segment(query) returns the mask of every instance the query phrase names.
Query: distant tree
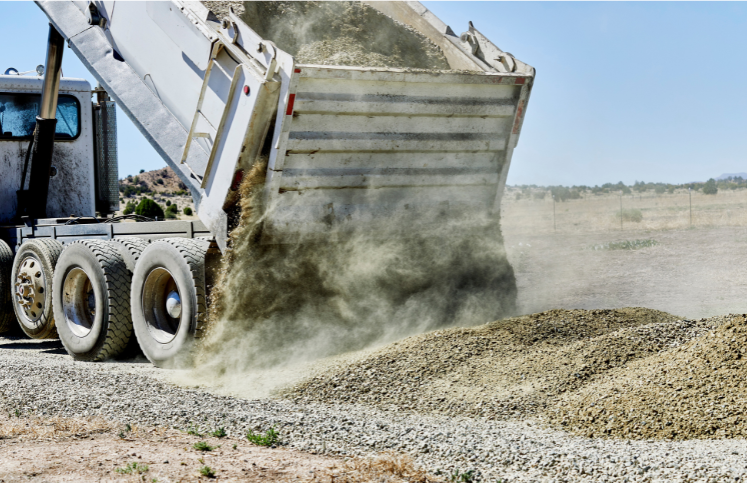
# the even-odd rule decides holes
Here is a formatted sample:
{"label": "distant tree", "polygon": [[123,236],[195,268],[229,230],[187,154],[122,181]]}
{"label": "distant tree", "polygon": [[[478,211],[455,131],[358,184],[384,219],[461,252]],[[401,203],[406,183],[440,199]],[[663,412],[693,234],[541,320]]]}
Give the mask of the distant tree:
{"label": "distant tree", "polygon": [[580,199],[581,197],[580,193],[576,189],[572,189],[572,190],[567,187],[561,186],[551,187],[551,192],[554,199],[561,202],[571,199]]}
{"label": "distant tree", "polygon": [[703,193],[708,195],[715,194],[718,192],[718,187],[717,189],[716,181],[712,178],[711,177],[703,186]]}
{"label": "distant tree", "polygon": [[658,194],[662,194],[666,191],[666,187],[663,185],[656,185],[655,189],[655,193]]}
{"label": "distant tree", "polygon": [[190,207],[186,207],[183,209],[183,213],[187,216],[191,216],[193,212],[193,211]]}
{"label": "distant tree", "polygon": [[136,206],[134,202],[130,201],[128,201],[123,211],[123,215],[128,215],[134,212],[136,208]]}
{"label": "distant tree", "polygon": [[163,209],[153,200],[149,198],[143,198],[137,206],[135,210],[135,214],[151,218],[165,219],[165,215]]}
{"label": "distant tree", "polygon": [[145,172],[145,170],[144,169],[140,169],[139,173],[141,173],[141,174]]}

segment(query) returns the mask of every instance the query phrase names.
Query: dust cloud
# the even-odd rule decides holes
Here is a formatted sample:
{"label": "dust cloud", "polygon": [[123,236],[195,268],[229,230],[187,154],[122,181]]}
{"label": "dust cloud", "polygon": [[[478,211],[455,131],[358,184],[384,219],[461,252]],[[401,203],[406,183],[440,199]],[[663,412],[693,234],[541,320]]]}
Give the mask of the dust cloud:
{"label": "dust cloud", "polygon": [[504,251],[498,220],[489,216],[479,217],[456,212],[418,213],[418,217],[391,218],[374,233],[367,229],[344,231],[331,227],[327,239],[339,241],[321,243],[301,237],[292,244],[262,243],[273,209],[260,206],[264,177],[264,163],[258,163],[242,185],[238,224],[230,236],[230,251],[224,256],[211,303],[211,324],[199,345],[194,369],[180,376],[183,382],[223,387],[226,392],[247,397],[262,397],[279,386],[300,377],[310,361],[381,345],[414,334],[449,326],[470,326],[484,323],[513,313],[516,294],[515,278]]}

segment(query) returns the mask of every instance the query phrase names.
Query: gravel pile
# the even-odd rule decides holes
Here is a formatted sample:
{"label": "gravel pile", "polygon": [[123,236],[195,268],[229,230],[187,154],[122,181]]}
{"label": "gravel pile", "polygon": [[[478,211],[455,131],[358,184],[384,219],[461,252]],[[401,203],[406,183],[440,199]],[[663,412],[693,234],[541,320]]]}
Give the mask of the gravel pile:
{"label": "gravel pile", "polygon": [[0,338],[0,410],[28,414],[74,416],[100,415],[124,423],[186,428],[194,424],[202,431],[224,426],[230,435],[241,435],[250,428],[262,431],[275,424],[284,443],[290,447],[317,453],[345,455],[368,455],[385,449],[409,453],[429,469],[479,470],[487,481],[688,481],[733,481],[746,475],[747,440],[669,442],[621,441],[574,437],[562,432],[539,429],[536,424],[440,416],[435,417],[385,411],[352,404],[301,404],[280,400],[245,400],[212,395],[200,390],[174,387],[158,380],[166,371],[155,370],[149,364],[111,363],[91,364],[71,361],[54,342],[16,341]]}
{"label": "gravel pile", "polygon": [[658,311],[640,308],[610,310],[556,310],[499,321],[478,327],[441,330],[409,338],[390,345],[348,365],[339,365],[302,382],[283,392],[284,396],[298,402],[355,402],[385,408],[451,415],[479,416],[494,419],[522,418],[539,414],[552,407],[559,396],[595,385],[599,377],[614,369],[674,347],[703,333],[711,327],[708,322],[678,321],[677,317]]}
{"label": "gravel pile", "polygon": [[606,436],[641,439],[747,438],[747,331],[747,315],[733,315],[702,320],[713,328],[705,335],[675,349],[634,363],[608,374],[593,387],[585,388],[562,399],[548,417],[559,426],[588,436]]}
{"label": "gravel pile", "polygon": [[278,47],[294,56],[298,63],[307,64],[446,70],[450,68],[442,51],[426,37],[413,29],[394,20],[367,5],[357,2],[342,1],[338,2],[319,1],[291,2],[225,2],[205,1],[204,4],[221,18],[227,17],[228,6],[262,37],[273,41]]}

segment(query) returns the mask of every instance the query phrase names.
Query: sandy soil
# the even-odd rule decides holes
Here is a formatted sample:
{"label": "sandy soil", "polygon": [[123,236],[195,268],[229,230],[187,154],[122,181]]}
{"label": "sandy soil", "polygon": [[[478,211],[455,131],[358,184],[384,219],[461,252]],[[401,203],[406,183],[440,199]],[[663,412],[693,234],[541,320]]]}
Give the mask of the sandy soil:
{"label": "sandy soil", "polygon": [[[527,234],[510,225],[503,227],[509,259],[516,272],[518,288],[518,302],[520,313],[531,313],[556,308],[579,308],[588,309],[638,306],[661,310],[684,317],[692,318],[747,312],[747,227],[700,228],[666,231],[635,231],[596,233]],[[654,238],[659,245],[635,250],[589,250],[589,246],[608,242]]]}
{"label": "sandy soil", "polygon": [[[2,415],[0,421],[0,482],[37,480],[58,482],[87,481],[198,481],[211,479],[200,474],[201,467],[210,467],[219,481],[260,481],[275,482],[316,480],[315,475],[326,474],[330,468],[341,464],[341,459],[278,448],[274,449],[255,446],[244,440],[225,438],[198,437],[175,430],[160,428],[133,428],[130,432],[112,422],[25,418]],[[217,448],[211,451],[198,451],[192,446],[201,440]],[[136,464],[135,470],[126,470]]]}

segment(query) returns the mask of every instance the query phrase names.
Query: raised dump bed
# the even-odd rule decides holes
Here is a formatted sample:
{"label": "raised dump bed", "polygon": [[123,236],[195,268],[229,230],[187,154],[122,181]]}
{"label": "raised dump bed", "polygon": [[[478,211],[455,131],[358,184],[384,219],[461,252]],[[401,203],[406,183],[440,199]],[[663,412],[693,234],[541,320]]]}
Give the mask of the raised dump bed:
{"label": "raised dump bed", "polygon": [[471,26],[460,38],[418,2],[371,2],[371,6],[350,2],[247,2],[243,11],[226,13],[236,22],[244,19],[255,35],[261,35],[294,56],[278,111],[266,184],[267,213],[263,240],[277,242],[324,238],[332,232],[365,230],[390,237],[392,218],[406,218],[408,226],[448,214],[460,217],[497,211],[513,149],[517,144],[535,70],[501,51]]}

